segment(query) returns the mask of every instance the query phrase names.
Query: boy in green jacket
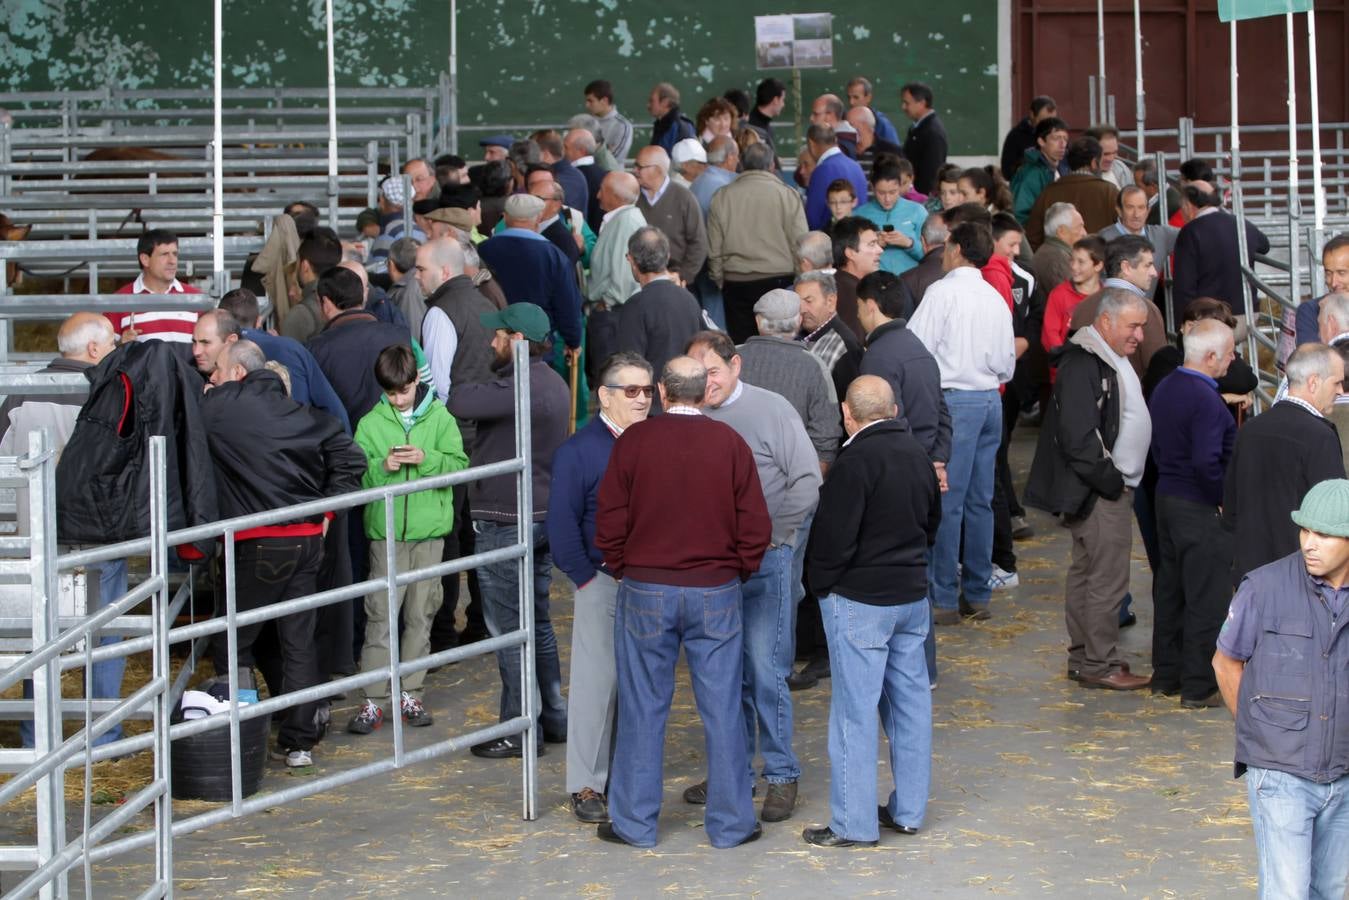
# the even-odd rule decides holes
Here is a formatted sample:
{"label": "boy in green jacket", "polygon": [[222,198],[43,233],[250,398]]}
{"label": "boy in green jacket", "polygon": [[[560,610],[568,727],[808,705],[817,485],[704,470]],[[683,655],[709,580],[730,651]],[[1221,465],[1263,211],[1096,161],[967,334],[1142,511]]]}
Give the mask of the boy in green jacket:
{"label": "boy in green jacket", "polygon": [[[456,421],[426,385],[419,380],[417,359],[408,347],[395,344],[382,351],[375,362],[375,376],[384,393],[377,405],[359,421],[354,438],[369,460],[363,483],[364,488],[380,487],[463,470],[469,465]],[[453,526],[452,488],[446,487],[394,497],[394,534],[386,535],[386,509],[383,500],[368,504],[364,511],[364,530],[370,541],[370,578],[382,578],[388,573],[386,541],[391,540],[398,573],[424,568],[441,562],[444,537]],[[400,660],[409,660],[428,655],[430,627],[443,598],[439,576],[397,588],[403,621]],[[365,597],[367,619],[361,672],[385,670],[389,667],[390,619],[387,592],[381,591]],[[390,697],[390,681],[381,680],[364,688],[365,703],[348,725],[348,732],[367,735],[383,723],[382,703]],[[425,671],[417,671],[402,678],[401,713],[409,726],[429,726],[433,719],[421,701]]]}

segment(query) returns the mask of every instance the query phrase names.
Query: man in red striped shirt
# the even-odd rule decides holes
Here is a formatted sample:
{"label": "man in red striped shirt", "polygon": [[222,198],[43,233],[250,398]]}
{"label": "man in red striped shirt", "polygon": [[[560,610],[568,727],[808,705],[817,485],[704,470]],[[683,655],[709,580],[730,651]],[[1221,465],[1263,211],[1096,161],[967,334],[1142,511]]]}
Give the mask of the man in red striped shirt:
{"label": "man in red striped shirt", "polygon": [[[117,294],[201,294],[199,289],[182,283],[177,279],[178,259],[178,239],[174,233],[163,229],[153,229],[141,235],[137,247],[138,260],[141,271],[135,281],[120,288]],[[107,313],[107,317],[123,341],[156,339],[190,345],[198,314],[193,311],[156,311],[135,313]]]}

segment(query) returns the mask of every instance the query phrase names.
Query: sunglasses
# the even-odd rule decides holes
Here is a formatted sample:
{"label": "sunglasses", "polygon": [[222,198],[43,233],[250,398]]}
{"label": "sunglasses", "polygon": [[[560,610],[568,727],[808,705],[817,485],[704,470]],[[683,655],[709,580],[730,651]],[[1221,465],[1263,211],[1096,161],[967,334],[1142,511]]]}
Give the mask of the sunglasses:
{"label": "sunglasses", "polygon": [[639,394],[643,395],[647,398],[652,398],[655,391],[655,385],[627,385],[605,384],[604,387],[611,390],[621,390],[626,398],[631,399],[637,398]]}

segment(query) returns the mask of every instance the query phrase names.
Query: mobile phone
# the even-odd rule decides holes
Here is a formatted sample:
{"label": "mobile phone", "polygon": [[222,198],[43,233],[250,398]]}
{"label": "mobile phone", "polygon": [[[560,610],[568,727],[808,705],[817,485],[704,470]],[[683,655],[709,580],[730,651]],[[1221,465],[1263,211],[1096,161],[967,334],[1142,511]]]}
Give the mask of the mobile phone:
{"label": "mobile phone", "polygon": [[411,451],[415,449],[412,445],[396,445],[391,448],[392,453],[403,453]]}
{"label": "mobile phone", "polygon": [[883,232],[893,232],[895,229],[892,224],[887,224],[883,226]]}

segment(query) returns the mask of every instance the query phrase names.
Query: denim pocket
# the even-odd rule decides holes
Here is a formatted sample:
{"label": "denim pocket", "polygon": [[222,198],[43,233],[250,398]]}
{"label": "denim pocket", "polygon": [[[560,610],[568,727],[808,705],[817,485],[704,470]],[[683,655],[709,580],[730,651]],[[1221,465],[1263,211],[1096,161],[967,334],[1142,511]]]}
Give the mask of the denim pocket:
{"label": "denim pocket", "polygon": [[703,624],[705,634],[713,638],[724,639],[732,637],[742,632],[743,628],[741,606],[742,600],[741,587],[737,584],[732,584],[724,587],[709,589],[703,592]]}
{"label": "denim pocket", "polygon": [[847,621],[848,639],[853,646],[862,649],[876,649],[886,646],[894,635],[896,616],[896,607],[870,606],[854,602],[849,604]]}
{"label": "denim pocket", "polygon": [[651,640],[660,635],[663,630],[665,599],[663,592],[646,590],[625,585],[620,588],[618,604],[627,634],[638,640]]}

